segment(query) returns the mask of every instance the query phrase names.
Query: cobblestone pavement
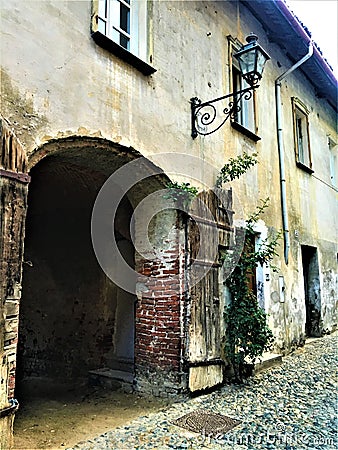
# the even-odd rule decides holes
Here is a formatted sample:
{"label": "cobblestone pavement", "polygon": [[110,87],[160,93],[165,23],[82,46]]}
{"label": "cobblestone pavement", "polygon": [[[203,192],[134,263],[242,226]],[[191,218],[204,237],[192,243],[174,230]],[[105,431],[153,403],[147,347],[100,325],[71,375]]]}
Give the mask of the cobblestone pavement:
{"label": "cobblestone pavement", "polygon": [[[258,374],[241,386],[228,385],[213,393],[178,403],[158,413],[140,417],[123,427],[119,427],[92,440],[79,443],[73,448],[77,450],[126,449],[197,449],[201,448],[229,450],[260,449],[317,450],[338,448],[337,432],[338,428],[337,415],[337,367],[338,337],[337,333],[314,340],[293,354],[283,358],[282,364]],[[207,410],[241,420],[240,424],[225,434],[219,435],[214,438],[190,432],[171,423],[189,412],[199,409]]]}

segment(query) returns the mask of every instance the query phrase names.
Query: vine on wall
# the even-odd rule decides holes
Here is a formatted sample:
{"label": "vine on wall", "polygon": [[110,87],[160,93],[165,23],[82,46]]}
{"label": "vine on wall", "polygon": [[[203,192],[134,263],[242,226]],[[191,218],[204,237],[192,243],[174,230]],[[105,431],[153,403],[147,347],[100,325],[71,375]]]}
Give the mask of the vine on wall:
{"label": "vine on wall", "polygon": [[[267,314],[259,305],[257,299],[248,282],[248,275],[254,273],[259,265],[270,264],[274,256],[278,256],[276,250],[282,232],[278,232],[272,239],[263,241],[257,250],[253,245],[245,245],[235,268],[225,282],[231,294],[231,300],[225,311],[226,329],[225,352],[234,373],[235,382],[240,383],[244,380],[246,364],[252,363],[266,351],[270,349],[273,342],[273,335],[267,324]],[[261,214],[268,205],[269,199],[263,200],[246,222],[245,235],[245,242],[252,242],[256,235],[254,228]],[[271,270],[277,270],[273,265]],[[230,259],[236,256],[231,254]]]}
{"label": "vine on wall", "polygon": [[[281,235],[280,231],[272,239],[263,241],[258,249],[251,245],[245,245],[239,256],[235,250],[232,254],[226,251],[221,254],[220,263],[228,264],[232,267],[233,261],[238,261],[235,268],[225,282],[231,294],[231,300],[225,311],[226,328],[225,345],[225,353],[234,373],[235,382],[242,383],[247,363],[252,363],[272,346],[273,336],[267,324],[267,316],[265,312],[259,305],[256,296],[249,286],[248,276],[255,273],[257,266],[265,264],[270,264],[274,257],[278,255],[276,251]],[[239,178],[258,162],[258,153],[249,154],[245,152],[243,154],[229,160],[222,168],[216,181],[216,186],[221,188],[223,184]],[[188,183],[180,183],[174,182],[167,185],[172,191],[171,196],[180,204],[189,204],[199,191]],[[245,243],[253,242],[256,234],[254,228],[261,215],[268,206],[269,197],[260,203],[256,210],[246,221],[245,230]]]}

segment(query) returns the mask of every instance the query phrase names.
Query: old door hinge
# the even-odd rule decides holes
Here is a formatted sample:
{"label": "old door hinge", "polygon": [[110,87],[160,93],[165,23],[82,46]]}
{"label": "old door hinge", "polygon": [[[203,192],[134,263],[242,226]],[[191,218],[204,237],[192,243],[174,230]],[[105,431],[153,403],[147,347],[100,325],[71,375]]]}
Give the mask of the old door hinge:
{"label": "old door hinge", "polygon": [[0,177],[2,176],[6,178],[14,179],[22,183],[28,183],[31,181],[31,177],[28,174],[19,172],[15,172],[2,169],[0,169]]}
{"label": "old door hinge", "polygon": [[11,399],[9,400],[10,406],[7,407],[1,410],[0,411],[0,418],[2,418],[15,413],[19,406],[19,404],[17,400],[15,399]]}

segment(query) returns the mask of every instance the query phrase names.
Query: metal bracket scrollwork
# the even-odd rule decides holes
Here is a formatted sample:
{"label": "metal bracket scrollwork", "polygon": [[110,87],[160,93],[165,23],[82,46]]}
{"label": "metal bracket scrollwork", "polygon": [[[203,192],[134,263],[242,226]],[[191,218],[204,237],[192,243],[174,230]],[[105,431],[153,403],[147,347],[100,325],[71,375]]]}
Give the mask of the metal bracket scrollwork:
{"label": "metal bracket scrollwork", "polygon": [[[190,99],[191,107],[191,126],[192,130],[191,135],[194,140],[199,135],[208,135],[213,133],[223,126],[223,125],[229,118],[234,119],[242,107],[242,100],[248,101],[252,98],[254,90],[260,86],[257,85],[247,88],[203,103],[199,98],[195,97]],[[214,104],[227,99],[232,99],[225,108],[221,109],[220,115],[225,116],[218,119],[218,110]]]}

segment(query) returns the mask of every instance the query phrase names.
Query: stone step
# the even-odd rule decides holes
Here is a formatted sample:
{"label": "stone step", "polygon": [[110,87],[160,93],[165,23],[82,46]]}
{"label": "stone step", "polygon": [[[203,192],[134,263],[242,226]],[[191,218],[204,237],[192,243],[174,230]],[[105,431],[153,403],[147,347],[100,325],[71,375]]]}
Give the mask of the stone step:
{"label": "stone step", "polygon": [[133,373],[124,371],[111,369],[107,368],[101,368],[103,369],[92,370],[88,372],[89,380],[89,385],[97,385],[102,386],[109,389],[116,390],[121,390],[128,393],[133,391],[133,385],[134,377]]}
{"label": "stone step", "polygon": [[321,338],[319,337],[309,337],[305,339],[305,345],[307,345],[315,342],[319,340]]}
{"label": "stone step", "polygon": [[282,361],[282,355],[270,352],[264,352],[262,356],[255,361],[254,368],[254,372],[257,373],[261,371],[277,365],[281,363]]}

